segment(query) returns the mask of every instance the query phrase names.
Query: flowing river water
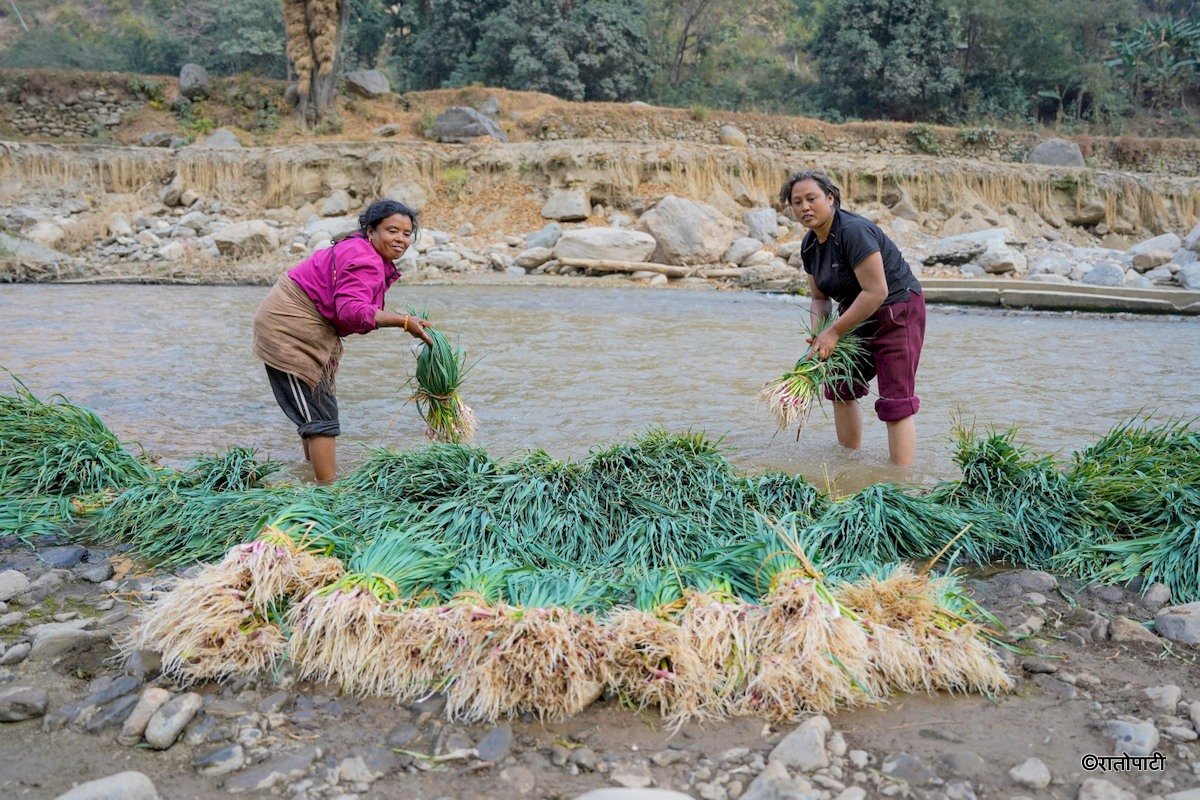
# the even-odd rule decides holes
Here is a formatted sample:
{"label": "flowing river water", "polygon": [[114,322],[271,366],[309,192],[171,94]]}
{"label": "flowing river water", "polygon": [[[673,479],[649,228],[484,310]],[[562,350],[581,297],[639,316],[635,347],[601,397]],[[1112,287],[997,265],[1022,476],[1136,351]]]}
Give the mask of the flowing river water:
{"label": "flowing river water", "polygon": [[[956,420],[978,428],[1017,426],[1020,440],[1043,452],[1066,453],[1094,442],[1113,425],[1141,412],[1157,419],[1200,416],[1200,323],[1196,319],[1089,316],[968,310],[931,306],[918,384],[920,398],[918,465],[910,472],[888,466],[885,428],[867,404],[863,450],[852,454],[836,445],[831,418],[817,410],[798,444],[790,432],[776,435],[773,420],[755,403],[759,386],[789,368],[804,346],[799,322],[808,315],[806,299],[748,293],[584,287],[400,286],[389,292],[390,308],[419,307],[466,348],[472,367],[462,394],[478,415],[477,442],[498,458],[539,446],[558,458],[576,458],[656,425],[722,437],[729,459],[744,470],[784,469],[847,492],[878,481],[927,483],[954,475],[952,430]],[[221,287],[0,285],[0,363],[42,398],[57,393],[96,411],[121,439],[169,465],[243,444],[279,460],[296,476],[306,475],[295,431],[273,400],[263,369],[250,350],[251,319],[265,287]],[[389,329],[349,338],[338,382],[343,432],[338,445],[341,472],[361,463],[368,446],[406,449],[424,444],[424,427],[404,388],[415,363],[411,336]]]}

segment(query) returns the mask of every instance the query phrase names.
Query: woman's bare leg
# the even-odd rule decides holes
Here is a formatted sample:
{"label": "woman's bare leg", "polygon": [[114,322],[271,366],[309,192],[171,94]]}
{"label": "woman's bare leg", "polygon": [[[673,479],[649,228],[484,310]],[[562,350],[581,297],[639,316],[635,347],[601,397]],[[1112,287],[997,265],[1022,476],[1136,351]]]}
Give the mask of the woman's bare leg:
{"label": "woman's bare leg", "polygon": [[336,437],[330,436],[314,436],[306,439],[308,450],[313,466],[315,478],[318,484],[330,484],[336,479],[336,464],[335,449]]}
{"label": "woman's bare leg", "polygon": [[852,450],[858,450],[861,446],[862,424],[862,413],[857,400],[847,401],[835,401],[833,403],[835,428],[838,440],[842,446]]}
{"label": "woman's bare leg", "polygon": [[890,460],[900,466],[911,467],[915,461],[916,435],[915,426],[915,415],[911,415],[902,419],[886,422],[888,438]]}

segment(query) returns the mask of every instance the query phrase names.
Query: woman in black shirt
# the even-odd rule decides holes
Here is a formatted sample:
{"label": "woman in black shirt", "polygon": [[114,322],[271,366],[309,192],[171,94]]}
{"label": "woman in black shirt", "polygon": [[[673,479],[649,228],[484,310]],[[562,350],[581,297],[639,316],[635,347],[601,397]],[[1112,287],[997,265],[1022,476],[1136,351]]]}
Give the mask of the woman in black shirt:
{"label": "woman in black shirt", "polygon": [[877,416],[887,424],[890,460],[903,466],[911,466],[915,459],[916,434],[914,417],[920,406],[915,391],[915,378],[924,336],[925,308],[920,285],[894,243],[875,224],[861,216],[841,209],[840,190],[822,170],[805,170],[791,175],[781,188],[780,203],[790,206],[796,218],[809,230],[802,241],[801,254],[812,298],[810,317],[814,329],[832,312],[830,300],[838,302],[838,318],[809,342],[819,358],[827,358],[841,337],[853,329],[866,339],[868,356],[859,367],[857,380],[826,390],[826,397],[833,402],[835,427],[839,442],[849,449],[861,447],[862,414],[857,401],[868,393],[868,380],[877,378],[879,398],[874,405]]}

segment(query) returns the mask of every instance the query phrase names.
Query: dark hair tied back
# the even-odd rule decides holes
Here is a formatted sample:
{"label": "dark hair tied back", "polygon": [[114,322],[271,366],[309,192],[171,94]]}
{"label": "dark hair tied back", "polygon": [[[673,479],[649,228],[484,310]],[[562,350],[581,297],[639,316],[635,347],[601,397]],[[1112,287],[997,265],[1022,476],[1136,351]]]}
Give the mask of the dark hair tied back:
{"label": "dark hair tied back", "polygon": [[790,207],[792,191],[797,183],[807,180],[814,180],[825,195],[832,195],[835,208],[841,208],[841,196],[839,188],[822,169],[806,169],[794,173],[787,178],[780,189],[779,201],[783,208]]}
{"label": "dark hair tied back", "polygon": [[370,230],[378,226],[384,219],[397,214],[408,217],[412,221],[413,231],[412,240],[414,244],[419,235],[418,213],[399,201],[384,199],[373,202],[358,218],[359,230],[362,235],[366,236]]}

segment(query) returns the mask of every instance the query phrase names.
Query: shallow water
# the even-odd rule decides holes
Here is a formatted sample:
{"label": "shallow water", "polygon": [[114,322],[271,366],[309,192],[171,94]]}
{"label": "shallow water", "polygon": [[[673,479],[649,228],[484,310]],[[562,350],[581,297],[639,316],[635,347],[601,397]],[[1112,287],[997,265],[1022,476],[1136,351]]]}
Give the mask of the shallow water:
{"label": "shallow water", "polygon": [[[561,458],[582,458],[592,446],[611,444],[654,425],[703,431],[722,439],[731,459],[742,468],[793,470],[846,491],[880,480],[927,482],[955,475],[951,432],[954,421],[1019,428],[1020,438],[1042,451],[1068,451],[1092,443],[1114,424],[1142,411],[1158,418],[1200,416],[1200,321],[1194,318],[1109,317],[931,308],[917,389],[921,399],[918,464],[910,473],[887,465],[886,431],[867,404],[863,450],[852,454],[837,446],[831,419],[816,411],[799,443],[787,432],[776,436],[772,420],[754,401],[759,386],[791,365],[803,348],[799,322],[806,317],[806,299],[748,293],[601,288],[398,286],[390,292],[391,308],[423,307],[442,329],[456,334],[474,364],[463,392],[479,419],[477,442],[499,457],[538,446]],[[0,285],[0,362],[40,396],[57,393],[95,410],[125,442],[136,442],[164,463],[181,464],[192,456],[244,444],[285,462],[295,475],[306,474],[294,430],[273,401],[263,368],[250,350],[251,317],[266,289],[257,287],[80,286]],[[360,462],[367,447],[411,448],[424,444],[424,427],[404,388],[414,366],[411,337],[392,329],[349,338],[338,382],[343,431],[338,447],[342,472]]]}

